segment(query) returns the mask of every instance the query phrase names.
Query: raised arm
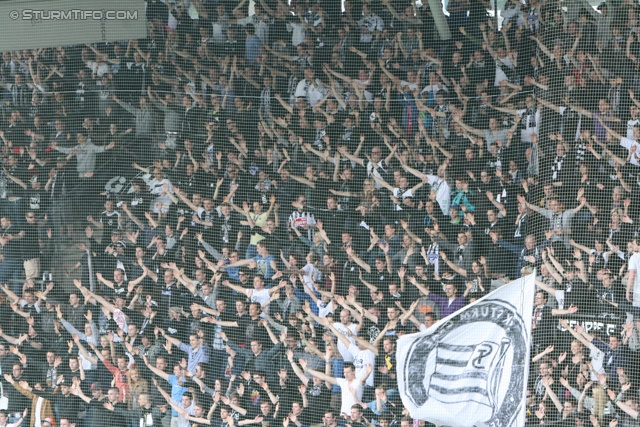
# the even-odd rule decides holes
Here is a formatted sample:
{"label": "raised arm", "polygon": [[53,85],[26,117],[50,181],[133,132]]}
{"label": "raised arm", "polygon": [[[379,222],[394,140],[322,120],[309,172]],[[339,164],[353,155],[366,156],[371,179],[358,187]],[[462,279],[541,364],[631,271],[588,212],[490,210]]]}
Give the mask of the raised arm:
{"label": "raised arm", "polygon": [[289,350],[286,351],[286,356],[291,366],[293,371],[303,384],[307,385],[310,380],[304,373],[303,371],[294,360],[294,355],[293,351],[289,349]]}
{"label": "raised arm", "polygon": [[538,38],[534,36],[530,36],[530,38],[536,42],[538,46],[550,59],[553,58],[554,55],[552,53]]}
{"label": "raised arm", "polygon": [[616,132],[608,126],[606,125],[604,120],[599,116],[596,116],[595,119],[596,120],[605,128],[605,130],[615,138],[619,140],[623,139],[623,136]]}
{"label": "raised arm", "polygon": [[393,194],[394,188],[384,180],[378,177],[374,174],[372,174],[371,177],[379,184],[385,188]]}
{"label": "raised arm", "polygon": [[367,273],[371,273],[371,266],[358,257],[355,253],[352,248],[347,248],[347,255],[349,255],[357,265],[364,269]]}
{"label": "raised arm", "polygon": [[460,267],[454,263],[446,256],[445,252],[440,252],[439,254],[440,258],[444,260],[447,265],[450,268],[459,274],[465,277],[466,279],[467,275],[467,270],[461,267]]}
{"label": "raised arm", "polygon": [[290,175],[290,178],[296,181],[306,185],[314,189],[316,189],[316,187],[315,183],[311,181],[306,178],[292,175]]}
{"label": "raised arm", "polygon": [[366,167],[365,159],[363,159],[354,154],[349,153],[345,147],[344,149],[340,150],[339,151],[341,155],[358,164],[364,167]]}
{"label": "raised arm", "polygon": [[4,292],[12,303],[16,303],[20,302],[21,298],[20,298],[13,292],[11,290],[7,284],[2,284],[1,286],[0,284],[0,289]]}
{"label": "raised arm", "polygon": [[455,114],[452,116],[454,120],[455,121],[467,132],[477,136],[482,137],[484,136],[484,132],[482,130],[473,128],[463,122],[461,117],[459,114]]}
{"label": "raised arm", "polygon": [[326,382],[328,382],[334,385],[337,385],[337,379],[328,375],[323,372],[318,371],[308,368],[307,363],[307,361],[303,359],[299,359],[299,363],[302,368],[304,372],[308,372]]}
{"label": "raised arm", "polygon": [[3,167],[4,168],[2,168],[6,176],[12,181],[18,185],[25,190],[27,189],[27,183],[26,185],[23,181],[16,177],[12,175]]}
{"label": "raised arm", "polygon": [[72,335],[74,342],[78,348],[80,354],[87,360],[94,365],[97,365],[99,361],[100,360],[92,356],[82,344],[79,336],[77,335]]}
{"label": "raised arm", "polygon": [[548,101],[541,98],[538,98],[537,101],[538,102],[544,106],[554,111],[559,114],[561,113],[561,107],[554,104]]}
{"label": "raised arm", "polygon": [[550,377],[542,378],[542,382],[545,388],[547,395],[550,397],[556,408],[560,414],[563,410],[563,406],[559,399],[557,395],[553,390],[551,386],[552,385],[554,380]]}
{"label": "raised arm", "polygon": [[568,331],[572,334],[576,340],[580,341],[587,349],[590,345],[590,341],[587,340],[583,335],[579,333],[575,330],[567,323],[565,319],[560,319],[560,324]]}
{"label": "raised arm", "polygon": [[169,379],[169,374],[149,364],[147,357],[148,356],[142,356],[143,360],[147,368],[156,375],[168,382]]}

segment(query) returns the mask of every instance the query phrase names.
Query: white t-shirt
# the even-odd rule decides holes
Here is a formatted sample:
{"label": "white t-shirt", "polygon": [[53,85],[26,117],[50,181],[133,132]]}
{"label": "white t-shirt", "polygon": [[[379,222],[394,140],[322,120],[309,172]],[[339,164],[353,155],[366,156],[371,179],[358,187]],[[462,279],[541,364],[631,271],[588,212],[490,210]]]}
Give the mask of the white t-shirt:
{"label": "white t-shirt", "polygon": [[94,61],[88,61],[86,64],[87,68],[91,69],[92,73],[94,73],[95,72],[97,77],[100,78],[109,72],[110,68],[109,64],[105,63],[100,64]]}
{"label": "white t-shirt", "polygon": [[638,125],[640,125],[640,119],[635,119],[637,120],[629,120],[627,123],[627,128],[626,137],[629,139],[633,139],[633,128]]}
{"label": "white t-shirt", "polygon": [[[352,323],[347,327],[343,323],[337,322],[333,323],[333,327],[341,333],[354,345],[356,345],[355,339],[349,336],[347,332],[348,328],[351,331],[353,335],[357,335],[356,329],[356,325]],[[342,357],[344,362],[353,362],[353,356],[347,347],[346,347],[341,340],[338,340],[337,347]]]}
{"label": "white t-shirt", "polygon": [[423,88],[421,92],[421,93],[428,92],[433,92],[434,96],[440,91],[444,91],[448,93],[449,92],[448,88],[444,85],[443,84],[439,84],[437,85],[428,85]]}
{"label": "white t-shirt", "polygon": [[[591,343],[589,344],[591,363],[594,371],[598,373],[605,373],[604,366],[603,368],[604,362],[604,353]],[[595,373],[591,371],[591,381],[599,381]]]}
{"label": "white t-shirt", "polygon": [[[638,147],[640,144],[636,141],[632,139],[626,138],[622,138],[620,142],[620,145],[630,151],[631,147],[634,146]],[[631,156],[630,163],[634,164],[636,166],[640,166],[640,164],[637,159],[635,155]],[[636,154],[640,155],[640,151],[636,151]]]}
{"label": "white t-shirt", "polygon": [[[356,377],[351,384],[344,378],[337,379],[337,384],[341,389],[341,395],[342,399],[340,412],[342,413],[351,414],[351,407],[361,401],[363,394],[364,387],[361,383],[358,377]],[[355,391],[355,395],[357,396],[357,400],[349,389],[351,386]]]}
{"label": "white t-shirt", "polygon": [[[226,31],[228,27],[228,23],[222,20],[223,19],[218,19],[218,21],[212,22],[212,37],[215,43],[219,44],[223,44],[226,40]],[[224,19],[228,19],[228,16],[222,18]]]}
{"label": "white t-shirt", "polygon": [[494,86],[499,86],[500,81],[508,81],[508,77],[504,72],[502,68],[503,67],[509,68],[513,70],[514,66],[513,62],[509,58],[505,57],[506,58],[500,58],[496,60],[496,75],[494,81]]}
{"label": "white t-shirt", "polygon": [[636,275],[633,286],[633,306],[640,306],[640,253],[635,253],[629,258],[628,269],[629,271],[634,270],[636,271]]}
{"label": "white t-shirt", "polygon": [[315,85],[310,81],[303,79],[297,85],[295,93],[295,97],[303,97],[308,100],[310,107],[314,107],[325,96],[328,91],[322,84],[320,80],[316,79]]}
{"label": "white t-shirt", "polygon": [[292,44],[295,48],[305,40],[306,34],[305,27],[300,23],[292,22],[286,23],[286,28],[288,32],[292,33]]}
{"label": "white t-shirt", "polygon": [[318,304],[319,310],[318,316],[321,318],[327,317],[329,314],[333,313],[335,308],[332,301],[325,305]]}
{"label": "white t-shirt", "polygon": [[255,302],[261,304],[261,305],[268,301],[270,297],[269,294],[268,289],[263,289],[259,291],[257,291],[254,289],[248,289],[245,291],[246,295],[250,298],[251,302]]}
{"label": "white t-shirt", "polygon": [[563,290],[556,290],[556,294],[555,297],[558,305],[558,309],[562,310],[563,308],[564,310],[564,304],[565,294]]}
{"label": "white t-shirt", "polygon": [[419,89],[419,83],[411,83],[407,81],[401,81],[400,84],[403,89],[407,87],[409,87],[410,91],[412,92],[418,89]]}
{"label": "white t-shirt", "polygon": [[313,289],[315,289],[313,283],[317,283],[321,281],[322,277],[322,272],[316,268],[313,264],[306,264],[301,270],[305,273],[303,276],[304,281]]}
{"label": "white t-shirt", "polygon": [[[351,344],[348,349],[353,356],[353,362],[355,369],[356,374],[356,378],[363,378],[366,374],[366,365],[371,365],[375,368],[375,355],[369,349],[361,350],[358,348],[357,344]],[[374,387],[374,371],[372,371],[365,383],[366,386]]]}

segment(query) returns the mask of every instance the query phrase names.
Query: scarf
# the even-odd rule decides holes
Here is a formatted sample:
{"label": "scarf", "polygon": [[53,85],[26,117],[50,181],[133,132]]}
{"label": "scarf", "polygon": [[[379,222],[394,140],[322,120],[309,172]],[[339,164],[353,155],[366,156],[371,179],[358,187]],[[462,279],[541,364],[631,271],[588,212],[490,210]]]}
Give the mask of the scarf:
{"label": "scarf", "polygon": [[554,164],[552,167],[552,172],[553,172],[552,176],[552,180],[554,180],[554,181],[558,179],[558,172],[562,171],[562,166],[564,159],[565,161],[565,156],[559,157],[561,156],[556,156],[554,160]]}
{"label": "scarf", "polygon": [[531,128],[535,128],[537,124],[536,121],[536,109],[532,108],[530,108],[526,110],[525,114],[527,118],[526,127],[527,129]]}

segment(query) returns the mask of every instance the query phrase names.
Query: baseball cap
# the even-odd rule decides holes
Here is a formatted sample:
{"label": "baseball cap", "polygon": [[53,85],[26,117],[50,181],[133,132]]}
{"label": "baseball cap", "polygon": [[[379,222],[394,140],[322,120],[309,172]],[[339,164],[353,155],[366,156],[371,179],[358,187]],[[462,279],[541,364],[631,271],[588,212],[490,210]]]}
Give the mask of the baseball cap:
{"label": "baseball cap", "polygon": [[95,382],[94,384],[93,382],[90,388],[91,391],[98,390],[103,391],[102,385],[98,382]]}

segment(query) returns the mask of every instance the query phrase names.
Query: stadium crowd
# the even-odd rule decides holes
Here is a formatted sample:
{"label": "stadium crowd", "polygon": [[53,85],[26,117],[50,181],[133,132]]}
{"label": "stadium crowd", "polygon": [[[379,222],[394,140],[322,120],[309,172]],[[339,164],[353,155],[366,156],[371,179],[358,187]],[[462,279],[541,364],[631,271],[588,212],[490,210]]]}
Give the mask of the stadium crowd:
{"label": "stadium crowd", "polygon": [[247,0],[186,0],[147,3],[148,37],[140,40],[4,52],[0,61],[2,168],[0,176],[0,300],[0,426],[284,426],[422,426],[402,406],[396,376],[396,341],[401,335],[423,330],[511,280],[537,272],[527,410],[527,425],[639,426],[640,233],[640,101],[640,7],[634,0],[608,1],[594,9],[586,0],[508,0],[498,28],[485,0],[449,0],[446,26],[428,6],[405,0],[345,0],[343,12],[339,1],[258,0],[250,15]]}

